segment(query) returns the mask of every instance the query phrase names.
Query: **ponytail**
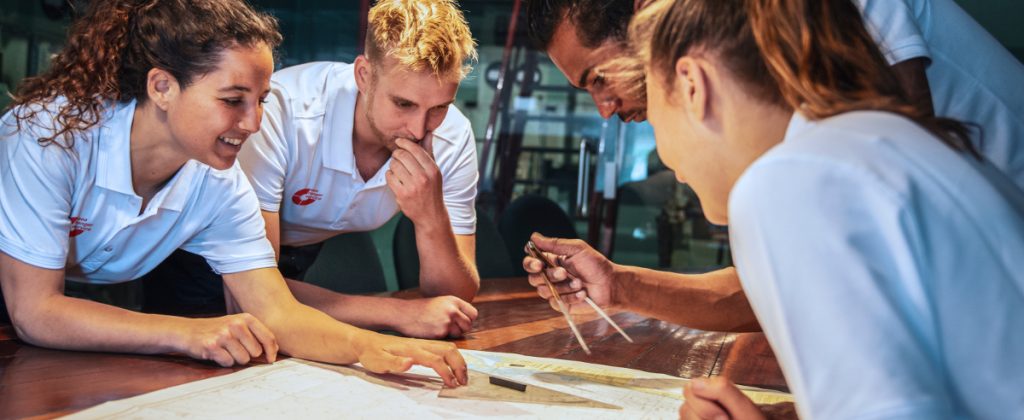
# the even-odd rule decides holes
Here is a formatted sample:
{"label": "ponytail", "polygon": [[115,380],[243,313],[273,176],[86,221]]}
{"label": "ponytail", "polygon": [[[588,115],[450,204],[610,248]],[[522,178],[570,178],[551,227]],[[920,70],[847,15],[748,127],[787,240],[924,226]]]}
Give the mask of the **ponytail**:
{"label": "ponytail", "polygon": [[979,154],[970,141],[967,127],[956,120],[936,117],[910,101],[897,78],[866,29],[859,10],[850,0],[746,0],[751,29],[761,55],[787,104],[811,119],[820,119],[854,110],[880,110],[900,114],[918,123],[954,150],[980,158]]}
{"label": "ponytail", "polygon": [[193,80],[216,69],[223,51],[240,45],[250,47],[261,44],[273,49],[282,42],[276,20],[271,16],[255,11],[243,0],[92,0],[85,14],[71,25],[66,45],[54,59],[48,71],[38,76],[27,78],[17,89],[11,106],[19,131],[25,123],[37,126],[41,121],[35,116],[41,112],[53,115],[51,127],[39,127],[51,135],[37,139],[41,146],[56,142],[63,147],[72,148],[75,135],[98,124],[109,103],[136,100],[141,104],[147,100],[146,84],[149,70],[158,68],[168,71],[184,90]]}
{"label": "ponytail", "polygon": [[886,62],[865,27],[859,9],[849,0],[675,0],[658,22],[649,45],[651,73],[663,75],[665,85],[670,85],[676,75],[673,68],[677,60],[689,54],[712,54],[746,87],[751,96],[766,103],[797,110],[810,119],[820,119],[855,110],[879,110],[900,114],[916,122],[954,150],[981,158],[969,138],[969,131],[963,123],[948,118],[938,118],[910,101],[902,88],[896,75]]}
{"label": "ponytail", "polygon": [[759,56],[758,46],[754,40],[745,9],[745,0],[674,0],[664,11],[646,17],[656,21],[648,49],[641,49],[640,56],[649,56],[650,75],[661,75],[663,84],[668,87],[675,79],[674,67],[677,60],[688,55],[712,55],[727,69],[752,97],[765,103],[782,107],[787,106],[763,61]]}

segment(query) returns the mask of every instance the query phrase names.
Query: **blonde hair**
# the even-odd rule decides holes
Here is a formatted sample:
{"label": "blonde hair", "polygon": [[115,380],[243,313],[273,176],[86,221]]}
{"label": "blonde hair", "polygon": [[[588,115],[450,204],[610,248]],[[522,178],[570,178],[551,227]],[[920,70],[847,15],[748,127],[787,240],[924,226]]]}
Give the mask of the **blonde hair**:
{"label": "blonde hair", "polygon": [[402,66],[411,71],[429,70],[439,78],[460,81],[472,70],[472,65],[477,59],[476,46],[466,21],[456,2],[452,0],[380,0],[370,9],[368,18],[369,28],[365,43],[366,56],[372,63],[380,63],[384,57],[394,58]]}

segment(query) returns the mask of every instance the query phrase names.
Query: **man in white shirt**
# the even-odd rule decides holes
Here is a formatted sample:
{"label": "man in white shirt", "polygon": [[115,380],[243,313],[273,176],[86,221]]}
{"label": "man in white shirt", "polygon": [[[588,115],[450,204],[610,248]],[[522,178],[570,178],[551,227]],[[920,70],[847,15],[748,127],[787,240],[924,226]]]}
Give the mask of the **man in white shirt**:
{"label": "man in white shirt", "polygon": [[[284,69],[274,74],[260,132],[253,135],[240,151],[239,160],[259,198],[268,237],[279,257],[279,265],[296,297],[342,321],[366,328],[395,330],[410,336],[425,338],[460,336],[470,330],[477,313],[470,302],[480,286],[475,266],[475,196],[478,177],[475,140],[468,120],[453,104],[458,86],[476,55],[474,42],[462,14],[450,0],[418,0],[401,2],[380,2],[370,10],[365,54],[351,64],[319,62]],[[420,263],[420,290],[426,298],[411,300],[345,295],[299,281],[318,253],[322,242],[336,235],[377,229],[400,211],[414,223]],[[215,277],[190,274],[206,282],[207,293],[219,290]],[[179,255],[179,266],[197,262]]]}

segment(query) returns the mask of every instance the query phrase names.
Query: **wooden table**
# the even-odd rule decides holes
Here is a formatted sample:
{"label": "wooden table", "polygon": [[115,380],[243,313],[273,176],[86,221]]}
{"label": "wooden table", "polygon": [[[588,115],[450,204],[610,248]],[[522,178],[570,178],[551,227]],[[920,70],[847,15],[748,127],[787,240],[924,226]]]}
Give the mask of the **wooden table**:
{"label": "wooden table", "polygon": [[[722,375],[742,384],[782,390],[786,387],[781,371],[763,335],[702,332],[625,312],[609,312],[636,342],[628,343],[597,315],[577,316],[576,321],[594,354],[587,356],[572,336],[563,318],[536,295],[524,278],[485,280],[480,294],[474,303],[480,313],[472,332],[462,339],[454,341],[460,348],[506,352],[598,363],[686,377]],[[110,400],[126,398],[180,384],[230,373],[244,368],[223,368],[177,356],[151,356],[60,351],[38,348],[18,341],[10,325],[0,325],[0,418],[36,417],[47,418],[72,413]],[[394,296],[403,297],[413,296],[413,292],[397,292]]]}

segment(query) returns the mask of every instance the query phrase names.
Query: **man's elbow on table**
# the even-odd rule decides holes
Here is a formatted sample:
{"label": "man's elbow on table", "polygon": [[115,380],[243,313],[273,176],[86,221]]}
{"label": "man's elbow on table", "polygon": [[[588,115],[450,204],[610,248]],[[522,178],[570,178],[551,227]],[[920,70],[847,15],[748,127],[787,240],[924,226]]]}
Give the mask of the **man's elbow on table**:
{"label": "man's elbow on table", "polygon": [[50,311],[45,308],[45,302],[31,301],[33,302],[23,302],[8,302],[8,313],[16,335],[20,340],[30,344],[42,347],[55,347],[59,345],[60,337],[56,336],[45,320],[44,315]]}
{"label": "man's elbow on table", "polygon": [[474,269],[472,274],[467,273],[468,281],[452,282],[434,282],[424,281],[420,287],[421,296],[428,297],[454,296],[471,303],[479,291],[480,287],[480,278],[476,275]]}

